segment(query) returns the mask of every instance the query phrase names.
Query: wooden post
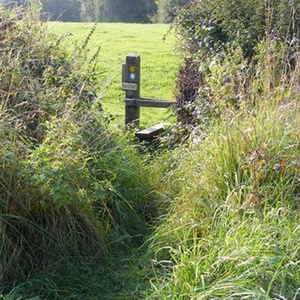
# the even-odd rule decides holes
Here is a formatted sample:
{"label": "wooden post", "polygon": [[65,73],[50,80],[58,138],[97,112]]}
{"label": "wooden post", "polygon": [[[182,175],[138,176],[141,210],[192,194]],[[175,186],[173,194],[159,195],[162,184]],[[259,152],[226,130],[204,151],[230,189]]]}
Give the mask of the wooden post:
{"label": "wooden post", "polygon": [[[126,63],[122,67],[122,88],[126,93],[126,99],[140,99],[140,56],[135,54],[126,56]],[[140,106],[132,105],[125,103],[125,126],[132,125],[139,126],[140,114]]]}

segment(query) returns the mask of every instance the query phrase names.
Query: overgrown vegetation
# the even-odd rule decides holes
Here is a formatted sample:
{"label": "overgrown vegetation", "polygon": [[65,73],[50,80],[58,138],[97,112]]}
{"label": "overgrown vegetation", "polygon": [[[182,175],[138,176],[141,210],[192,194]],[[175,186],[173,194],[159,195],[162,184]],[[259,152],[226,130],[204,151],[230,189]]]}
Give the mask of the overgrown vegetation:
{"label": "overgrown vegetation", "polygon": [[[201,84],[194,89],[196,121],[187,119],[191,129],[185,142],[138,154],[134,146],[116,133],[109,133],[101,109],[101,101],[96,94],[93,68],[97,55],[91,60],[92,66],[87,64],[87,40],[69,54],[64,47],[64,39],[49,35],[30,14],[19,21],[13,14],[2,13],[2,27],[13,24],[1,42],[1,61],[5,61],[5,67],[1,68],[1,172],[0,180],[1,244],[0,252],[3,290],[1,297],[6,300],[35,299],[175,299],[298,299],[300,295],[300,226],[300,210],[299,169],[300,163],[299,130],[300,73],[299,44],[293,44],[295,51],[291,52],[290,44],[266,36],[256,46],[253,61],[247,60],[242,45],[228,45],[219,54],[211,56],[211,62],[200,64],[192,54],[189,66]],[[198,77],[197,71],[199,66],[207,67],[205,77]],[[165,144],[173,141],[164,138]],[[36,46],[29,49],[29,42]],[[188,79],[189,68],[185,73]]]}
{"label": "overgrown vegetation", "polygon": [[175,157],[178,164],[161,179],[169,188],[165,191],[171,202],[171,211],[162,220],[151,242],[154,260],[153,265],[156,271],[156,277],[152,281],[153,289],[146,299],[298,299],[300,282],[299,273],[299,244],[294,242],[300,238],[299,220],[299,132],[299,89],[296,96],[286,102],[268,98],[260,97],[256,108],[251,112],[246,110],[237,114],[227,111],[228,115],[218,122],[206,136],[204,140],[195,136],[189,147],[182,149],[170,157],[171,162]]}
{"label": "overgrown vegetation", "polygon": [[[165,192],[171,203],[171,211],[164,216],[150,242],[153,258],[153,266],[156,275],[151,282],[153,288],[145,299],[298,299],[300,295],[299,260],[300,247],[293,242],[300,239],[299,222],[300,218],[299,209],[300,198],[299,181],[299,103],[300,89],[299,25],[299,14],[295,15],[299,7],[295,2],[286,3],[285,1],[261,3],[261,7],[254,1],[238,6],[239,1],[194,1],[179,17],[174,25],[182,38],[183,52],[187,58],[179,79],[180,121],[185,124],[180,127],[179,134],[189,129],[189,146],[179,148],[169,158],[169,170],[161,179],[168,187]],[[158,164],[165,167],[166,156]],[[251,7],[258,15],[242,12],[250,12]],[[252,24],[247,16],[255,19]]]}
{"label": "overgrown vegetation", "polygon": [[[282,85],[280,80],[286,79],[295,66],[295,60],[299,50],[300,6],[299,1],[274,0],[270,1],[249,1],[245,3],[239,0],[205,1],[194,0],[179,14],[173,25],[180,41],[179,46],[186,60],[178,80],[179,91],[177,97],[177,103],[181,110],[181,120],[185,123],[190,125],[202,123],[205,127],[208,120],[215,116],[219,116],[226,107],[238,108],[245,105],[245,98],[250,98],[257,93],[263,84],[258,73],[261,69],[261,64],[269,64],[271,73],[276,69],[276,73],[269,74],[272,78],[272,82],[266,77],[270,86]],[[272,61],[267,61],[265,50],[272,57]]]}
{"label": "overgrown vegetation", "polygon": [[152,219],[151,189],[147,174],[133,148],[122,146],[121,138],[117,143],[117,138],[110,135],[106,126],[106,121],[101,112],[101,103],[95,92],[97,84],[95,73],[98,51],[90,59],[87,51],[89,37],[71,52],[67,51],[65,38],[51,35],[43,24],[39,22],[35,11],[24,12],[22,19],[18,17],[16,9],[10,12],[1,10],[0,79],[1,99],[1,150],[0,203],[1,223],[0,273],[1,283],[7,284],[17,279],[24,279],[29,273],[49,266],[68,262],[87,263],[95,261],[103,265],[107,263],[114,232],[122,233],[120,244],[141,243],[147,234],[147,222]]}

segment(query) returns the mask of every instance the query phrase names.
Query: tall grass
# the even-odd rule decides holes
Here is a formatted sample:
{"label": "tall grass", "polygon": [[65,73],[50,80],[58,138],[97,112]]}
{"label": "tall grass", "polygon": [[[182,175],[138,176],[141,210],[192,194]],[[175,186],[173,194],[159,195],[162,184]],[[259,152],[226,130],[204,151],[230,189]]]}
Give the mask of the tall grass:
{"label": "tall grass", "polygon": [[[299,61],[298,57],[289,81],[274,76],[279,70],[265,62],[259,65],[262,76],[252,81],[252,88],[259,82],[261,90],[253,89],[246,100],[256,104],[252,108],[238,111],[227,108],[221,118],[215,122],[204,139],[198,140],[196,135],[192,138],[189,146],[181,149],[174,154],[178,165],[160,179],[174,191],[166,190],[166,197],[171,196],[171,209],[162,219],[151,241],[150,248],[153,254],[153,268],[156,275],[152,281],[152,292],[148,293],[147,299],[298,299],[300,294],[299,259],[300,250],[298,241],[300,237],[299,190]],[[278,57],[267,51],[270,61]],[[277,90],[281,90],[280,99]],[[171,156],[171,162],[175,159]]]}
{"label": "tall grass", "polygon": [[[224,97],[220,97],[223,112],[205,129],[195,130],[188,143],[168,151],[159,148],[158,152],[143,152],[140,156],[135,146],[129,144],[125,137],[109,132],[106,121],[101,112],[101,97],[97,97],[98,83],[95,79],[96,52],[90,66],[86,64],[88,54],[86,43],[69,54],[66,50],[64,40],[48,34],[37,20],[29,15],[20,20],[11,13],[3,16],[0,26],[11,26],[2,37],[0,45],[1,67],[0,154],[0,252],[1,298],[9,300],[24,299],[228,299],[298,299],[300,295],[299,248],[300,229],[299,224],[299,58],[295,55],[293,67],[287,72],[274,44],[263,44],[257,58],[258,64],[248,79],[247,92],[242,85],[244,105],[237,107],[227,102],[236,87],[232,85],[226,90],[219,84],[213,92],[217,95],[220,87]],[[220,65],[221,74],[211,73],[220,77],[235,73]],[[235,59],[234,55],[226,61],[228,68]]]}
{"label": "tall grass", "polygon": [[1,29],[0,60],[2,67],[0,73],[1,134],[0,168],[0,283],[6,289],[17,280],[22,281],[30,274],[51,267],[57,268],[65,264],[76,264],[81,265],[94,263],[100,266],[108,265],[113,249],[140,244],[149,232],[148,225],[154,212],[151,202],[152,188],[145,168],[134,147],[126,147],[117,134],[113,135],[107,130],[107,119],[102,115],[101,98],[96,95],[99,85],[95,75],[95,65],[97,61],[97,52],[90,55],[88,51],[88,39],[80,46],[71,50],[65,45],[71,41],[48,32],[47,25],[39,22],[36,11],[26,11],[20,20],[14,11],[9,12],[0,10]]}
{"label": "tall grass", "polygon": [[[86,154],[82,148],[82,139],[79,132],[85,127],[79,128],[77,118],[85,122],[88,95],[93,95],[93,83],[83,69],[80,72],[80,58],[72,60],[63,49],[61,41],[46,33],[46,27],[38,22],[36,12],[28,11],[20,21],[15,12],[1,11],[2,38],[1,43],[1,106],[1,176],[0,206],[1,216],[1,266],[0,275],[1,283],[7,284],[17,279],[25,278],[29,273],[60,261],[94,259],[104,260],[107,252],[104,231],[92,213],[80,200],[81,187],[75,182],[84,178],[86,174],[78,171],[86,171]],[[75,176],[71,181],[70,174],[74,171]]]}

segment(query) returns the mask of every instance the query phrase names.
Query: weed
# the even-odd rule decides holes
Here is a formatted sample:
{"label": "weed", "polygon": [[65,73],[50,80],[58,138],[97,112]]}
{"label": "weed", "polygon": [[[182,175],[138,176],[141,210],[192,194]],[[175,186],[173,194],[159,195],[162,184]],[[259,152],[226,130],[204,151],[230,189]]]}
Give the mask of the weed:
{"label": "weed", "polygon": [[[152,290],[145,299],[280,299],[297,299],[299,292],[299,245],[293,242],[299,239],[299,170],[297,162],[299,159],[298,109],[299,103],[299,89],[294,86],[294,79],[290,81],[279,80],[277,73],[278,69],[272,69],[267,80],[251,78],[250,87],[256,80],[269,86],[257,95],[252,88],[245,96],[247,101],[255,96],[255,105],[250,109],[237,110],[227,107],[218,120],[210,123],[206,130],[205,138],[198,136],[198,131],[194,130],[188,145],[184,145],[173,152],[177,165],[169,170],[163,179],[169,188],[165,188],[165,196],[170,198],[171,207],[160,221],[156,230],[149,242],[153,261],[153,271]],[[230,92],[220,83],[220,89],[225,88],[224,95],[220,97],[220,101],[225,101]],[[276,95],[282,83],[285,91],[279,101]],[[228,71],[226,64],[217,66]],[[170,154],[169,166],[174,158]],[[290,78],[296,78],[292,71]],[[263,70],[268,67],[264,65]]]}
{"label": "weed", "polygon": [[[96,26],[81,47],[73,49],[71,53],[66,50],[67,36],[59,38],[47,31],[47,24],[39,22],[35,11],[28,10],[21,20],[15,19],[13,11],[5,16],[10,28],[3,37],[0,44],[1,63],[5,66],[0,70],[1,108],[1,117],[0,217],[1,240],[0,255],[0,281],[7,288],[16,280],[22,281],[30,274],[49,267],[69,263],[88,264],[92,262],[101,265],[108,264],[109,254],[118,244],[127,247],[141,243],[149,232],[147,224],[154,214],[150,200],[152,188],[142,162],[134,148],[117,142],[117,134],[113,137],[107,129],[107,121],[100,110],[101,102],[96,93],[97,82],[95,72],[97,53],[90,56],[88,52],[88,43]],[[86,61],[86,57],[90,57],[88,65]],[[54,293],[52,297],[60,297]]]}

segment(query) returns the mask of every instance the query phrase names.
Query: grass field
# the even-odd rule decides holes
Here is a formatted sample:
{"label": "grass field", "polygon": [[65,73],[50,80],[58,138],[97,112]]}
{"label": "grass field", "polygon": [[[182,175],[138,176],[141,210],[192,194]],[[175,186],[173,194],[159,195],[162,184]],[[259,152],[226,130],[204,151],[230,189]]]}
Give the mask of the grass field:
{"label": "grass field", "polygon": [[[103,93],[103,106],[115,119],[113,124],[124,126],[124,93],[121,89],[121,67],[125,60],[126,55],[133,53],[141,55],[141,96],[158,99],[165,99],[174,100],[175,86],[175,81],[179,63],[179,59],[174,50],[175,40],[173,34],[168,34],[169,30],[169,25],[163,24],[135,24],[113,23],[99,23],[89,42],[89,47],[93,53],[100,47],[100,52],[98,70],[101,83],[100,91],[109,83],[107,90]],[[71,34],[71,38],[81,44],[86,38],[95,24],[89,23],[70,23],[52,22],[50,29],[59,34]],[[141,108],[141,126],[148,126],[154,123],[170,121],[171,109]]]}

